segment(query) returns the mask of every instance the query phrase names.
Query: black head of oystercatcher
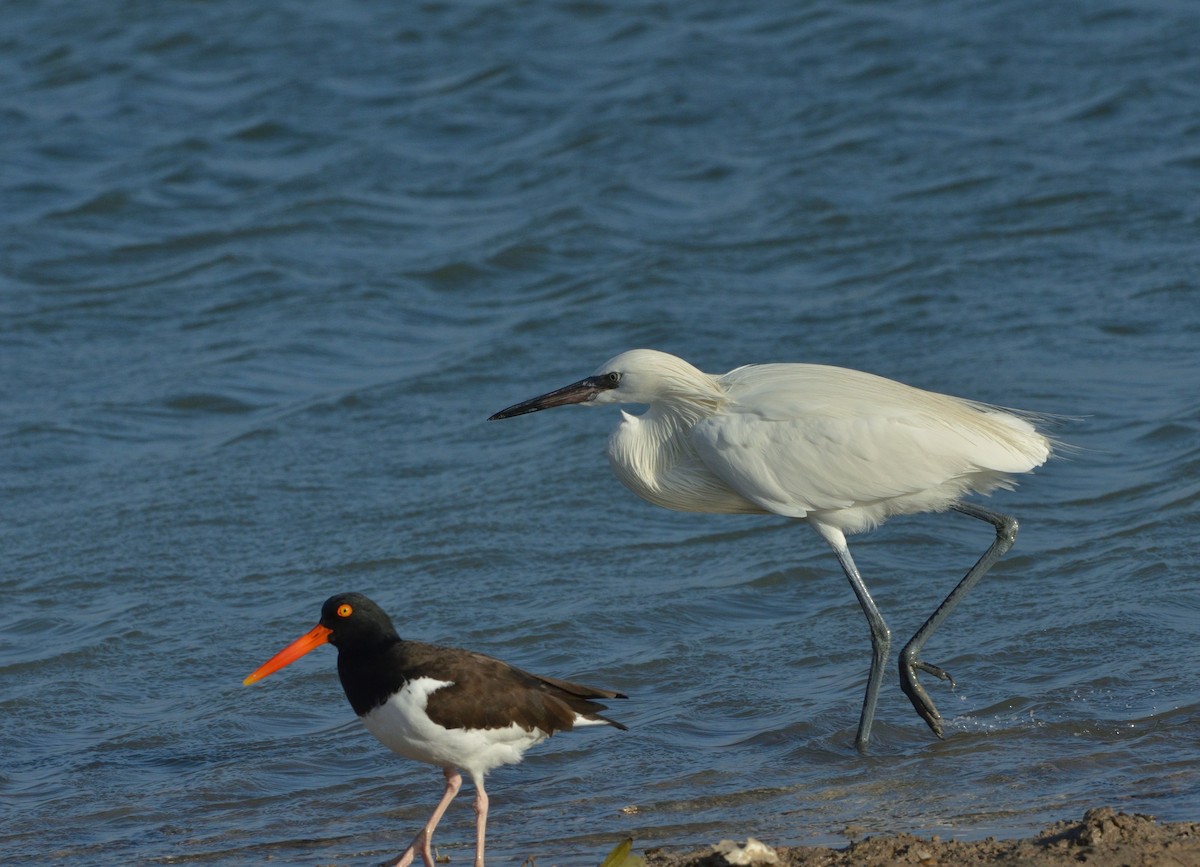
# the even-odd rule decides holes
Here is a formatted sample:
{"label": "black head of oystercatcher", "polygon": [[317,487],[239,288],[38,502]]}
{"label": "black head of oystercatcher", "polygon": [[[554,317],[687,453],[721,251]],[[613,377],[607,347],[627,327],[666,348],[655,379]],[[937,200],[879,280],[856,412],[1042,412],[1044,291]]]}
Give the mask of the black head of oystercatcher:
{"label": "black head of oystercatcher", "polygon": [[324,603],[318,625],[279,652],[244,680],[246,686],[284,667],[325,642],[338,648],[338,676],[351,706],[370,731],[386,746],[400,755],[442,767],[447,785],[434,813],[394,866],[409,867],[418,851],[427,867],[435,867],[430,847],[433,831],[462,784],[460,769],[468,772],[476,788],[476,867],[482,867],[488,802],[483,780],[487,772],[500,765],[519,762],[527,749],[555,733],[579,726],[605,724],[624,730],[625,726],[600,714],[607,708],[595,699],[627,698],[621,693],[528,673],[491,657],[465,650],[400,639],[388,615],[368,598],[355,592],[335,595]]}

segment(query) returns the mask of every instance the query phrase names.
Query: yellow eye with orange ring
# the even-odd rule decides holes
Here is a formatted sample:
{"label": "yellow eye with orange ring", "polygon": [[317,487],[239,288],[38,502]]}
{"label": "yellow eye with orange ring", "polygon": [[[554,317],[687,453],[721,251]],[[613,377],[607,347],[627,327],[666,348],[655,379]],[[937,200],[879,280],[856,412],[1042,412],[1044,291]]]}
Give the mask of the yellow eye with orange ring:
{"label": "yellow eye with orange ring", "polygon": [[345,618],[350,616],[353,612],[352,606],[344,603],[338,607],[336,612],[339,617]]}

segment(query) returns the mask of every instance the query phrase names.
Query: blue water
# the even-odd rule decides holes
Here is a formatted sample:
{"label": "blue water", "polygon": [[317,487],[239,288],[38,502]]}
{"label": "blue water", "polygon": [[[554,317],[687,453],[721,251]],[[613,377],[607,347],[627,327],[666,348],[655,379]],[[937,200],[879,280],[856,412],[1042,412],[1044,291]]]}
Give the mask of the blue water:
{"label": "blue water", "polygon": [[[338,687],[331,649],[247,689],[240,679],[314,621],[331,592],[359,589],[391,611],[404,635],[486,651],[533,670],[622,689],[632,697],[612,710],[631,730],[558,736],[491,779],[490,862],[594,865],[624,835],[643,846],[700,844],[749,833],[774,844],[844,843],[849,835],[905,830],[966,838],[1018,834],[1097,804],[1196,820],[1200,702],[1200,20],[1190,2],[729,3],[62,3],[0,3],[0,683],[0,859],[5,863],[369,864],[399,851],[427,816],[441,788],[439,771],[388,755],[356,722]],[[670,350],[715,373],[752,361],[809,361],[858,367],[931,389],[1068,417],[1056,432],[1077,448],[989,502],[1021,519],[1018,545],[937,634],[925,656],[954,672],[960,686],[932,685],[949,737],[934,741],[888,674],[870,755],[851,746],[869,657],[866,624],[832,555],[809,528],[780,519],[673,514],[638,501],[609,475],[602,448],[617,411],[560,410],[489,424],[492,411],[586,375],[612,355],[638,345]],[[959,515],[900,518],[851,545],[897,640],[903,642],[991,539],[989,528]],[[435,842],[456,863],[470,863],[473,817],[466,797],[451,809]]]}

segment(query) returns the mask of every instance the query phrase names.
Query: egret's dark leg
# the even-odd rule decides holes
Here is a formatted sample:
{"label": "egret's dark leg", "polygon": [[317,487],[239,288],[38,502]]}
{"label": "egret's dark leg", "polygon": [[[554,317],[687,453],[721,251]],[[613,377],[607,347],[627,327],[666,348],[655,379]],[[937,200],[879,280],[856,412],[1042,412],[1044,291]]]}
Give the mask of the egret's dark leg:
{"label": "egret's dark leg", "polygon": [[850,554],[844,535],[840,530],[810,520],[814,528],[831,546],[858,599],[871,630],[872,659],[855,745],[860,752],[865,752],[874,719],[881,681],[891,644],[891,633],[873,600]]}
{"label": "egret's dark leg", "polygon": [[927,641],[967,593],[1012,546],[1017,536],[1018,522],[1010,517],[972,504],[958,503],[951,508],[961,513],[990,523],[996,528],[996,540],[925,622],[900,653],[899,667],[902,690],[909,698],[917,712],[939,738],[943,737],[942,718],[917,677],[917,672],[922,671],[948,681],[954,686],[954,679],[942,669],[919,660],[919,653]]}

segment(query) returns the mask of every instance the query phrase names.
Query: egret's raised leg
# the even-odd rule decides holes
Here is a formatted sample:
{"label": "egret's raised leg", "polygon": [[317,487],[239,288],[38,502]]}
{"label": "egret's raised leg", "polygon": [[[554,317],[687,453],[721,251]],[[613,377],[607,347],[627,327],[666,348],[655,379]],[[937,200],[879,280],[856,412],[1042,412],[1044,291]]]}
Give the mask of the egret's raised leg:
{"label": "egret's raised leg", "polygon": [[851,584],[870,627],[872,650],[872,659],[855,745],[860,752],[865,752],[869,739],[875,713],[881,681],[891,644],[891,633],[873,600],[850,554],[844,535],[841,530],[810,519],[810,523],[832,548],[848,579]]}
{"label": "egret's raised leg", "polygon": [[939,738],[943,737],[942,718],[917,677],[917,671],[923,671],[948,681],[954,686],[954,680],[945,670],[919,660],[920,652],[926,642],[970,590],[1014,544],[1018,530],[1018,522],[1011,517],[971,504],[960,503],[953,506],[954,510],[992,524],[996,530],[996,539],[988,549],[903,648],[900,654],[899,667],[902,690],[909,698],[917,712]]}
{"label": "egret's raised leg", "polygon": [[446,786],[441,799],[431,817],[395,863],[393,867],[407,867],[413,862],[415,854],[419,852],[426,867],[436,867],[431,850],[431,843],[433,832],[451,802],[460,790],[462,779],[458,771],[450,766],[443,769],[446,780]]}

